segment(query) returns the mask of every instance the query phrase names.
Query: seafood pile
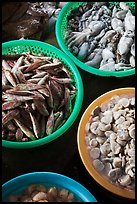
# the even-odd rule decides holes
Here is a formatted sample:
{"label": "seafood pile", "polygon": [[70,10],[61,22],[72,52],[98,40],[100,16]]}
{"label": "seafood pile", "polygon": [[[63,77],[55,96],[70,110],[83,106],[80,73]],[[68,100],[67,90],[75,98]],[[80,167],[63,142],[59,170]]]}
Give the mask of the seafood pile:
{"label": "seafood pile", "polygon": [[62,188],[52,187],[48,188],[41,184],[31,184],[24,190],[22,194],[15,195],[11,195],[8,200],[10,202],[76,202],[73,193],[70,192],[66,189]]}
{"label": "seafood pile", "polygon": [[69,69],[59,59],[55,58],[48,57],[41,53],[37,54],[37,55],[32,52],[25,52],[21,54],[9,55],[2,55],[2,137],[4,140],[17,141],[29,141],[41,138],[51,134],[59,128],[67,119],[71,113],[74,104],[74,100],[77,91],[73,77],[73,75]]}
{"label": "seafood pile", "polygon": [[79,7],[72,10],[70,14],[67,18],[67,27],[65,31],[64,36],[65,43],[71,53],[81,61],[87,65],[101,70],[114,71],[126,70],[131,69],[135,67],[135,17],[132,13],[132,8],[124,2],[120,2],[116,4],[111,4],[108,2],[86,2],[86,4],[83,2]]}
{"label": "seafood pile", "polygon": [[[55,24],[57,17],[63,5],[61,2],[9,2],[8,3],[4,2],[3,1],[2,8],[2,26],[3,36],[2,34],[3,39],[9,39],[28,38],[33,38],[37,35],[40,39],[41,37],[48,26],[48,24]],[[62,2],[63,4],[64,3],[66,2]]]}
{"label": "seafood pile", "polygon": [[111,98],[109,102],[95,108],[91,114],[90,119],[85,128],[86,132],[86,137],[85,137],[88,150],[90,156],[94,167],[101,173],[107,177],[112,183],[117,185],[122,188],[126,188],[130,190],[135,190],[135,96],[129,96],[127,95],[121,96],[116,95]]}

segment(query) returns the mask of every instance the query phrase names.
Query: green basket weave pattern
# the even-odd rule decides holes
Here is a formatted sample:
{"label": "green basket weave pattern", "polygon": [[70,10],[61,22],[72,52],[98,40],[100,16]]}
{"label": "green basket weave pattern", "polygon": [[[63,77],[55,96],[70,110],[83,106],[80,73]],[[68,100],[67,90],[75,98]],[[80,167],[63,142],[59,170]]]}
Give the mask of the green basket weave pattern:
{"label": "green basket weave pattern", "polygon": [[[73,10],[77,8],[81,5],[84,5],[88,2],[69,2],[63,7],[59,14],[56,24],[56,37],[59,45],[62,50],[74,61],[77,66],[91,73],[102,76],[109,76],[122,77],[131,75],[135,74],[135,68],[129,70],[123,71],[108,71],[100,70],[96,68],[91,67],[82,62],[75,57],[68,49],[64,39],[64,36],[67,29],[67,19],[70,14],[72,11]],[[135,2],[126,2],[124,3],[129,4],[132,9],[133,14],[135,11]],[[108,2],[111,4],[117,4],[120,2]]]}
{"label": "green basket weave pattern", "polygon": [[[132,7],[132,11],[134,14],[135,10],[135,2],[124,2],[127,4],[131,7]],[[108,2],[111,4],[118,4],[120,2]]]}
{"label": "green basket weave pattern", "polygon": [[[24,41],[20,40],[22,41],[12,41],[5,44],[4,45],[2,51],[3,54],[21,54],[21,53],[30,51],[36,54],[42,53],[47,56],[50,57],[59,59],[61,62],[65,64],[68,69],[70,69],[70,65],[67,63],[66,62],[62,57],[55,49],[55,48],[51,46],[46,46],[48,45],[44,43],[40,43],[35,41],[32,41],[28,40],[30,41],[22,40]],[[74,77],[74,75],[71,76]]]}
{"label": "green basket weave pattern", "polygon": [[34,40],[13,40],[15,41],[10,41],[2,44],[2,54],[20,54],[24,52],[32,51],[32,52],[37,54],[40,53],[44,53],[46,56],[59,59],[67,68],[72,74],[72,76],[71,76],[74,80],[77,91],[74,103],[72,112],[71,114],[65,123],[59,128],[56,131],[49,135],[37,140],[26,142],[14,142],[10,141],[2,140],[2,145],[6,147],[13,148],[31,148],[45,144],[55,139],[61,135],[72,125],[79,113],[82,105],[83,99],[83,85],[81,77],[77,68],[71,59],[64,53],[60,50],[53,46],[46,43]]}
{"label": "green basket weave pattern", "polygon": [[83,5],[87,3],[85,2],[74,2],[76,3],[72,3],[72,4],[67,11],[63,17],[61,25],[60,29],[61,27],[61,37],[64,43],[65,43],[64,38],[64,34],[67,28],[67,19],[70,14],[72,11],[73,10],[77,8],[81,5]]}

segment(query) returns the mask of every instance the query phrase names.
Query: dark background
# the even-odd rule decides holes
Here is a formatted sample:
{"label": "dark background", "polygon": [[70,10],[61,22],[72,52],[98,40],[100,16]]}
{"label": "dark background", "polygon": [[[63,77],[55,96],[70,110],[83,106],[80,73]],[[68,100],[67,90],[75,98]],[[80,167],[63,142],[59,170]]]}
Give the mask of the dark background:
{"label": "dark background", "polygon": [[[131,87],[135,87],[135,75],[133,76],[119,78],[113,77],[104,77],[93,75],[79,68],[78,68],[82,78],[84,89],[84,98],[82,107],[80,112],[77,118],[71,127],[61,136],[54,141],[40,147],[37,147],[33,149],[20,149],[22,150],[14,149],[10,149],[2,147],[2,184],[11,179],[22,174],[39,171],[54,172],[62,174],[68,176],[77,181],[87,188],[94,196],[98,202],[103,203],[126,203],[131,204],[135,201],[130,200],[117,196],[106,190],[97,183],[89,174],[86,170],[81,160],[78,152],[77,143],[77,131],[80,119],[85,110],[92,101],[101,95],[111,90],[118,88]],[[58,47],[55,36],[54,31],[46,36],[46,39],[42,40],[49,43]],[[7,40],[4,38],[3,42]]]}

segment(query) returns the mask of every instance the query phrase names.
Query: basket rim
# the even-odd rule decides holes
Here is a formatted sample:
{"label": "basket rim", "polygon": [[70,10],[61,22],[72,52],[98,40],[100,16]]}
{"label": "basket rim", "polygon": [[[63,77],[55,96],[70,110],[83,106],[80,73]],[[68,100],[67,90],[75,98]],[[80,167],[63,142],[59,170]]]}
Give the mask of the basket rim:
{"label": "basket rim", "polygon": [[[97,201],[92,193],[80,183],[72,178],[65,175],[53,172],[42,172],[38,171],[40,172],[33,172],[22,174],[13,178],[6,182],[2,185],[2,190],[4,193],[3,197],[5,198],[5,196],[10,192],[9,187],[7,191],[6,188],[10,185],[14,186],[13,185],[12,183],[16,184],[15,185],[20,182],[21,183],[25,180],[33,179],[34,180],[33,184],[34,183],[36,179],[37,183],[41,183],[46,185],[45,183],[47,179],[47,184],[51,182],[50,186],[51,185],[52,186],[55,181],[56,186],[60,186],[61,187],[66,188],[75,194],[76,197],[78,197],[85,202],[89,202],[89,201],[93,202],[97,202]],[[25,185],[26,183],[30,183],[29,181],[27,182],[25,181]],[[42,179],[42,182],[38,182],[38,180],[41,181]],[[3,191],[5,190],[6,192]],[[52,183],[51,181],[52,179]],[[67,182],[64,182],[65,181]]]}
{"label": "basket rim", "polygon": [[15,40],[2,43],[2,50],[11,45],[13,46],[20,45],[24,45],[22,44],[28,45],[43,46],[47,49],[52,50],[59,56],[61,55],[61,57],[66,63],[69,67],[75,77],[75,81],[77,85],[77,93],[75,101],[74,107],[71,114],[70,115],[63,125],[58,129],[56,131],[49,135],[44,137],[37,140],[24,142],[18,142],[10,141],[2,139],[2,145],[3,147],[19,149],[23,149],[32,148],[46,144],[54,140],[64,134],[71,126],[75,121],[81,109],[83,101],[84,91],[83,86],[83,82],[80,74],[76,66],[72,60],[64,53],[60,50],[54,46],[47,43],[35,40],[32,40],[25,39],[21,40]]}
{"label": "basket rim", "polygon": [[91,112],[93,111],[95,107],[107,102],[111,99],[111,97],[115,95],[119,95],[119,96],[124,94],[129,95],[127,94],[135,95],[135,87],[126,87],[122,88],[119,88],[113,89],[104,93],[96,98],[96,99],[89,104],[84,111],[79,123],[77,131],[77,143],[79,155],[84,166],[86,170],[93,179],[100,185],[105,189],[114,194],[115,195],[120,196],[124,198],[131,199],[135,199],[135,192],[125,189],[120,188],[114,184],[110,182],[108,178],[107,179],[103,179],[107,176],[105,176],[94,168],[93,163],[91,160],[87,147],[85,140],[85,136],[84,129],[85,126],[89,120]]}
{"label": "basket rim", "polygon": [[[64,42],[62,41],[61,32],[61,25],[63,21],[63,19],[67,11],[73,6],[80,2],[68,2],[68,3],[64,5],[64,6],[61,10],[58,16],[58,18],[56,22],[55,29],[56,38],[60,48],[72,59],[77,66],[85,71],[90,72],[88,73],[94,74],[99,76],[110,77],[108,76],[120,77],[124,77],[129,76],[135,74],[135,68],[132,68],[128,70],[118,71],[112,71],[100,70],[96,68],[89,66],[84,63],[76,58],[68,49]],[[84,1],[83,3],[85,3]],[[112,3],[114,3],[113,1]],[[132,1],[131,3],[133,3]]]}

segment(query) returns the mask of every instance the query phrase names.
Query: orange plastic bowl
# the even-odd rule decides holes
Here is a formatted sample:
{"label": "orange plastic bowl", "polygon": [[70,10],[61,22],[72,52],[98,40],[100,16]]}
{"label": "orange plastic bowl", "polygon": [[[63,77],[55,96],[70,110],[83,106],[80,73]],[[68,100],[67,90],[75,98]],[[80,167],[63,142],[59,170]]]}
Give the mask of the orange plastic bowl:
{"label": "orange plastic bowl", "polygon": [[127,189],[123,189],[113,184],[106,178],[99,173],[94,167],[91,161],[91,160],[87,147],[85,140],[85,127],[91,115],[91,113],[95,108],[96,106],[100,106],[100,105],[109,101],[111,97],[115,95],[119,95],[119,96],[123,94],[131,95],[135,95],[135,88],[130,87],[128,88],[122,88],[113,90],[106,93],[102,95],[95,100],[88,106],[83,115],[80,121],[78,128],[77,137],[77,141],[79,153],[82,161],[85,167],[88,172],[95,180],[97,182],[106,189],[111,192],[119,196],[130,199],[135,199],[135,192]]}

